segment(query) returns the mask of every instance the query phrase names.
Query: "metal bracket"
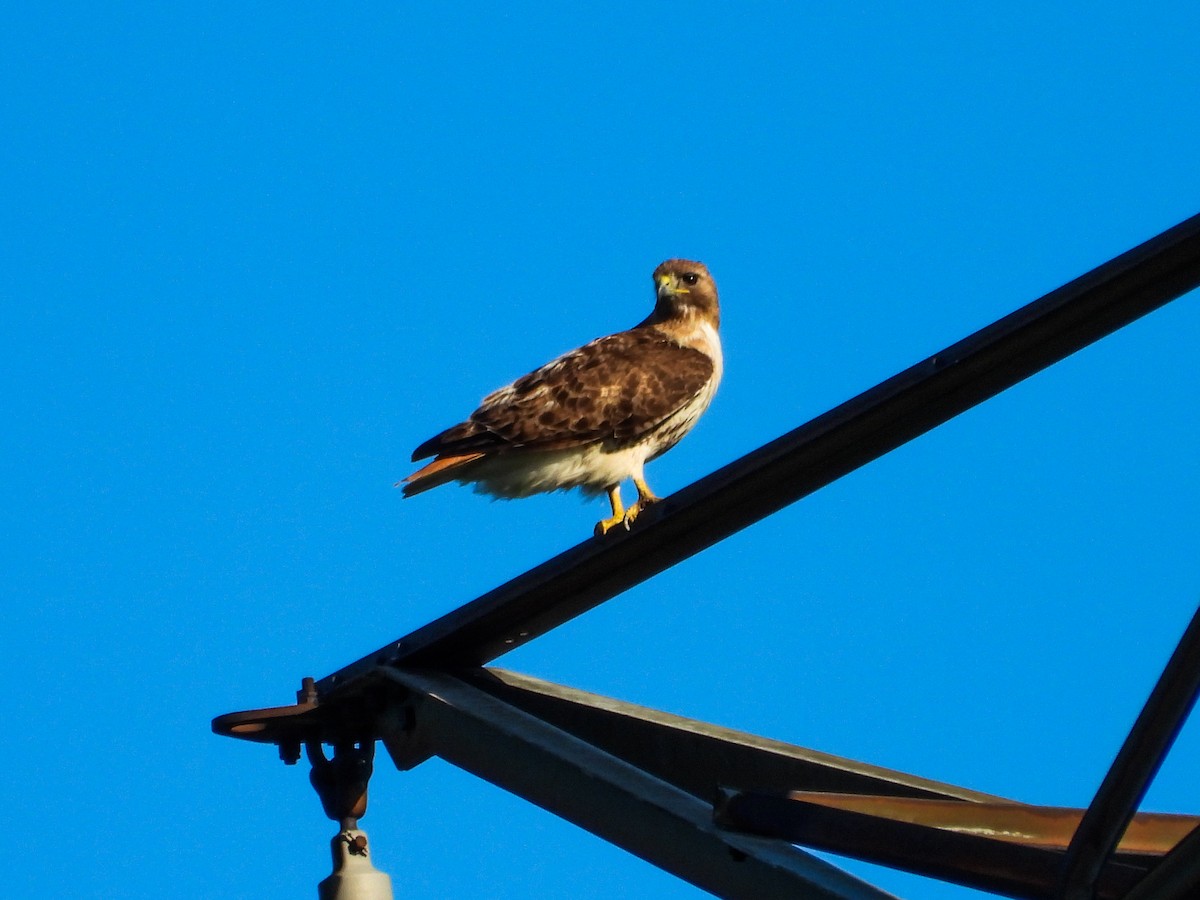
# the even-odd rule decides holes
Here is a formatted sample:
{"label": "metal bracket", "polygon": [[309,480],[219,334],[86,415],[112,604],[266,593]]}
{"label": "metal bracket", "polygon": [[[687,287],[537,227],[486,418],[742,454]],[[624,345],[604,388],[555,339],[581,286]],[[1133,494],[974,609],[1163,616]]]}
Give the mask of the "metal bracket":
{"label": "metal bracket", "polygon": [[323,747],[318,741],[306,743],[306,753],[311,764],[310,781],[317,793],[327,816],[338,822],[343,831],[356,830],[358,821],[366,812],[368,782],[373,771],[374,741],[361,742],[335,745],[333,759],[326,757]]}

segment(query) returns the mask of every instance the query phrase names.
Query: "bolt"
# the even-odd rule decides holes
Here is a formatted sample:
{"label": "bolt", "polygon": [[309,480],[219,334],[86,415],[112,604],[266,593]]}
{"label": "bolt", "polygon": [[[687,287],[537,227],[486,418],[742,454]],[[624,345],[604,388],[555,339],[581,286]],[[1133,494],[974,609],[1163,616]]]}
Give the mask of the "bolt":
{"label": "bolt", "polygon": [[315,684],[315,680],[311,677],[307,676],[302,679],[302,687],[297,693],[297,700],[298,704],[311,703],[318,699]]}

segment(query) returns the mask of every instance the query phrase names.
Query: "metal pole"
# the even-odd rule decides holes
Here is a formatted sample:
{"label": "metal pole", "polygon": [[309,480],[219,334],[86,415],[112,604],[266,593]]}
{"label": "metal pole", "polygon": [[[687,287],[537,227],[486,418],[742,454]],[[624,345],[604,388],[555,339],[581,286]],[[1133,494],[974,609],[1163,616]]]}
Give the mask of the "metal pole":
{"label": "metal pole", "polygon": [[1063,900],[1090,900],[1094,897],[1096,879],[1129,824],[1143,797],[1200,693],[1200,612],[1198,608],[1075,833],[1063,864],[1061,887]]}

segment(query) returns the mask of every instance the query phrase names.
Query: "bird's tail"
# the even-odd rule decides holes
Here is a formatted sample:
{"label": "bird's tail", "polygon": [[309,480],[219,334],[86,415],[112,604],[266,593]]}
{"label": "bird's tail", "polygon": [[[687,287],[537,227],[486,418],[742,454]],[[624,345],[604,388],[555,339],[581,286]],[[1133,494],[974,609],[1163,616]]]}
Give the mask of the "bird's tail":
{"label": "bird's tail", "polygon": [[454,480],[465,474],[461,469],[486,455],[482,453],[470,453],[438,458],[395,484],[403,488],[403,497],[410,497]]}

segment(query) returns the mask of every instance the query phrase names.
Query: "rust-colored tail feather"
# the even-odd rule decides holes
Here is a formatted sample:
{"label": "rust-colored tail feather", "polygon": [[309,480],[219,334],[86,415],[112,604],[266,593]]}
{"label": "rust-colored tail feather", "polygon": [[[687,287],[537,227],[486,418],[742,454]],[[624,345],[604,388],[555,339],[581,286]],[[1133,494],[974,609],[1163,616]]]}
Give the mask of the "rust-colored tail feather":
{"label": "rust-colored tail feather", "polygon": [[396,486],[403,486],[403,497],[409,497],[431,489],[459,478],[459,469],[483,457],[484,453],[469,453],[451,456],[439,457],[397,483]]}

